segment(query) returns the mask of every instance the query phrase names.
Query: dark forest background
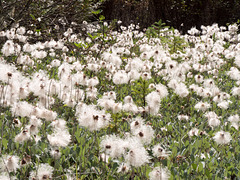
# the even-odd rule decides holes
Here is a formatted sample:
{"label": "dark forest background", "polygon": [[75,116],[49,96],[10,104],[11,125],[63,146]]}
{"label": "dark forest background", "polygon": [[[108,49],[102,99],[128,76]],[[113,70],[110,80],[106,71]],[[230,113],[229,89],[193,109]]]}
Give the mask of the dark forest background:
{"label": "dark forest background", "polygon": [[13,26],[18,23],[23,26],[42,30],[50,28],[54,29],[55,25],[57,25],[64,30],[67,28],[72,26],[71,22],[76,22],[77,24],[76,29],[80,29],[84,20],[95,22],[98,18],[101,15],[105,16],[105,20],[110,21],[116,19],[122,21],[122,25],[127,26],[132,23],[137,24],[139,23],[141,28],[145,28],[150,26],[155,22],[160,20],[184,33],[189,29],[195,25],[198,29],[202,25],[211,25],[216,22],[220,25],[225,25],[228,23],[236,23],[240,18],[240,0],[160,0],[57,0],[53,1],[45,0],[8,0],[6,1],[0,0],[0,30],[5,30]]}
{"label": "dark forest background", "polygon": [[127,25],[131,23],[139,23],[143,27],[147,27],[160,19],[168,25],[180,30],[185,33],[189,29],[196,26],[199,29],[201,25],[212,25],[213,23],[217,23],[220,25],[225,25],[228,23],[233,23],[237,22],[240,17],[240,0],[143,0],[141,1],[111,0],[106,2],[103,9],[103,13],[106,17],[106,19],[122,19],[123,25]]}

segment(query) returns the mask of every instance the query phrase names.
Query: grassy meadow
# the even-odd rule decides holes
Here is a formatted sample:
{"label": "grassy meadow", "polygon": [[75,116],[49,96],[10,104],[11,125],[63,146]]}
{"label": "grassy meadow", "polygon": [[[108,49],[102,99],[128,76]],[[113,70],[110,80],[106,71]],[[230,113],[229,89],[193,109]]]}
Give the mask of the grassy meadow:
{"label": "grassy meadow", "polygon": [[118,22],[119,30],[115,31],[111,24],[103,22],[98,25],[94,25],[84,22],[83,33],[76,33],[70,28],[51,39],[45,40],[41,38],[44,32],[28,30],[23,27],[17,27],[0,32],[0,180],[24,179],[35,180],[61,180],[104,179],[108,180],[123,179],[139,180],[144,179],[156,180],[179,179],[240,179],[240,134],[239,130],[240,100],[240,36],[238,32],[238,25],[234,24],[226,27],[220,27],[216,24],[209,26],[202,26],[200,31],[193,27],[187,34],[180,34],[178,30],[165,26],[160,22],[142,32],[136,24],[125,28]]}

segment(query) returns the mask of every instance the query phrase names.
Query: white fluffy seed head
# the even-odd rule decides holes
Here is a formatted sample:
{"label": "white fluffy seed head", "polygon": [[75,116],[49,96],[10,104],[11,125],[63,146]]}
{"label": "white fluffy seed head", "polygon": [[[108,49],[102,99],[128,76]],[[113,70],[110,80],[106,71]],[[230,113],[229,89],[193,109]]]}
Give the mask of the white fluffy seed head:
{"label": "white fluffy seed head", "polygon": [[164,158],[168,157],[170,152],[168,152],[159,144],[158,144],[154,146],[152,150],[153,151],[153,155],[158,158],[162,158],[163,157]]}
{"label": "white fluffy seed head", "polygon": [[232,138],[229,132],[227,132],[220,130],[222,131],[218,131],[213,138],[217,144],[229,144],[232,139]]}
{"label": "white fluffy seed head", "polygon": [[16,170],[20,167],[19,164],[19,158],[18,156],[10,155],[12,156],[8,155],[4,155],[0,162],[0,169],[4,170],[6,172],[16,172]]}
{"label": "white fluffy seed head", "polygon": [[155,167],[149,174],[150,180],[168,180],[170,176],[170,173],[168,169],[166,168],[159,167]]}

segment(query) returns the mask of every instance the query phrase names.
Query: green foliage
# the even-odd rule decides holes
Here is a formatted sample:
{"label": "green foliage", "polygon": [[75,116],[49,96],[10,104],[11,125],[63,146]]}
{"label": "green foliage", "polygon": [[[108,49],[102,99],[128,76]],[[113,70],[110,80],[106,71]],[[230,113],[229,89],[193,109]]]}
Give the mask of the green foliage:
{"label": "green foliage", "polygon": [[173,28],[169,28],[169,26],[166,26],[166,23],[163,23],[161,19],[160,21],[156,22],[150,27],[146,30],[146,34],[145,34],[149,39],[152,38],[157,38],[161,39],[161,43],[171,49],[169,51],[170,53],[183,52],[186,47],[188,47],[188,43],[182,38],[178,36],[177,37]]}
{"label": "green foliage", "polygon": [[159,21],[154,23],[150,28],[149,26],[147,30],[146,31],[146,36],[149,38],[153,38],[151,37],[156,38],[160,38],[161,36],[160,32],[161,34],[162,30],[163,32],[165,28],[167,29],[170,27],[165,25],[167,24],[161,21],[163,20],[159,20]]}
{"label": "green foliage", "polygon": [[[32,41],[46,40],[52,38],[57,38],[57,34],[61,34],[59,32],[68,28],[73,28],[78,31],[82,32],[83,25],[83,21],[94,21],[96,20],[94,16],[98,15],[102,12],[101,7],[102,3],[106,0],[74,0],[70,2],[68,0],[58,1],[50,1],[48,0],[44,1],[40,1],[24,0],[20,1],[12,0],[7,1],[1,1],[0,16],[0,22],[1,28],[0,30],[4,30],[8,28],[14,27],[18,25],[26,27],[27,29],[31,29],[35,31],[41,31],[41,36],[37,39],[32,39]],[[104,16],[100,15],[100,19],[104,20]],[[75,26],[70,23],[74,22]],[[48,29],[50,26],[50,30]]]}

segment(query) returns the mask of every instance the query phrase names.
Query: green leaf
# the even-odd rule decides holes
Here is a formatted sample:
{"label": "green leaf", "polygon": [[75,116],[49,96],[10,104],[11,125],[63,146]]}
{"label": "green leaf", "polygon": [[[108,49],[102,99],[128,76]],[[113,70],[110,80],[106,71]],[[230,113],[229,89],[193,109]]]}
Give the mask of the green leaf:
{"label": "green leaf", "polygon": [[4,148],[7,149],[8,147],[8,140],[4,138],[3,137],[2,141]]}
{"label": "green leaf", "polygon": [[172,154],[174,157],[177,153],[177,147],[175,147],[177,146],[173,147],[172,152]]}
{"label": "green leaf", "polygon": [[36,19],[34,15],[32,14],[30,14],[30,15],[35,22],[36,20]]}
{"label": "green leaf", "polygon": [[102,21],[106,18],[102,15],[100,15],[99,20]]}
{"label": "green leaf", "polygon": [[201,161],[198,166],[198,170],[200,173],[203,169],[203,163]]}
{"label": "green leaf", "polygon": [[211,175],[209,170],[206,168],[205,170],[205,174],[210,180]]}
{"label": "green leaf", "polygon": [[79,43],[74,43],[75,46],[79,48],[83,47],[83,44]]}
{"label": "green leaf", "polygon": [[102,10],[98,9],[100,10],[92,11],[92,13],[96,15],[102,12],[100,11]]}
{"label": "green leaf", "polygon": [[80,180],[86,179],[87,177],[87,175],[81,175]]}
{"label": "green leaf", "polygon": [[193,162],[192,166],[194,170],[196,170],[198,165],[194,163]]}

